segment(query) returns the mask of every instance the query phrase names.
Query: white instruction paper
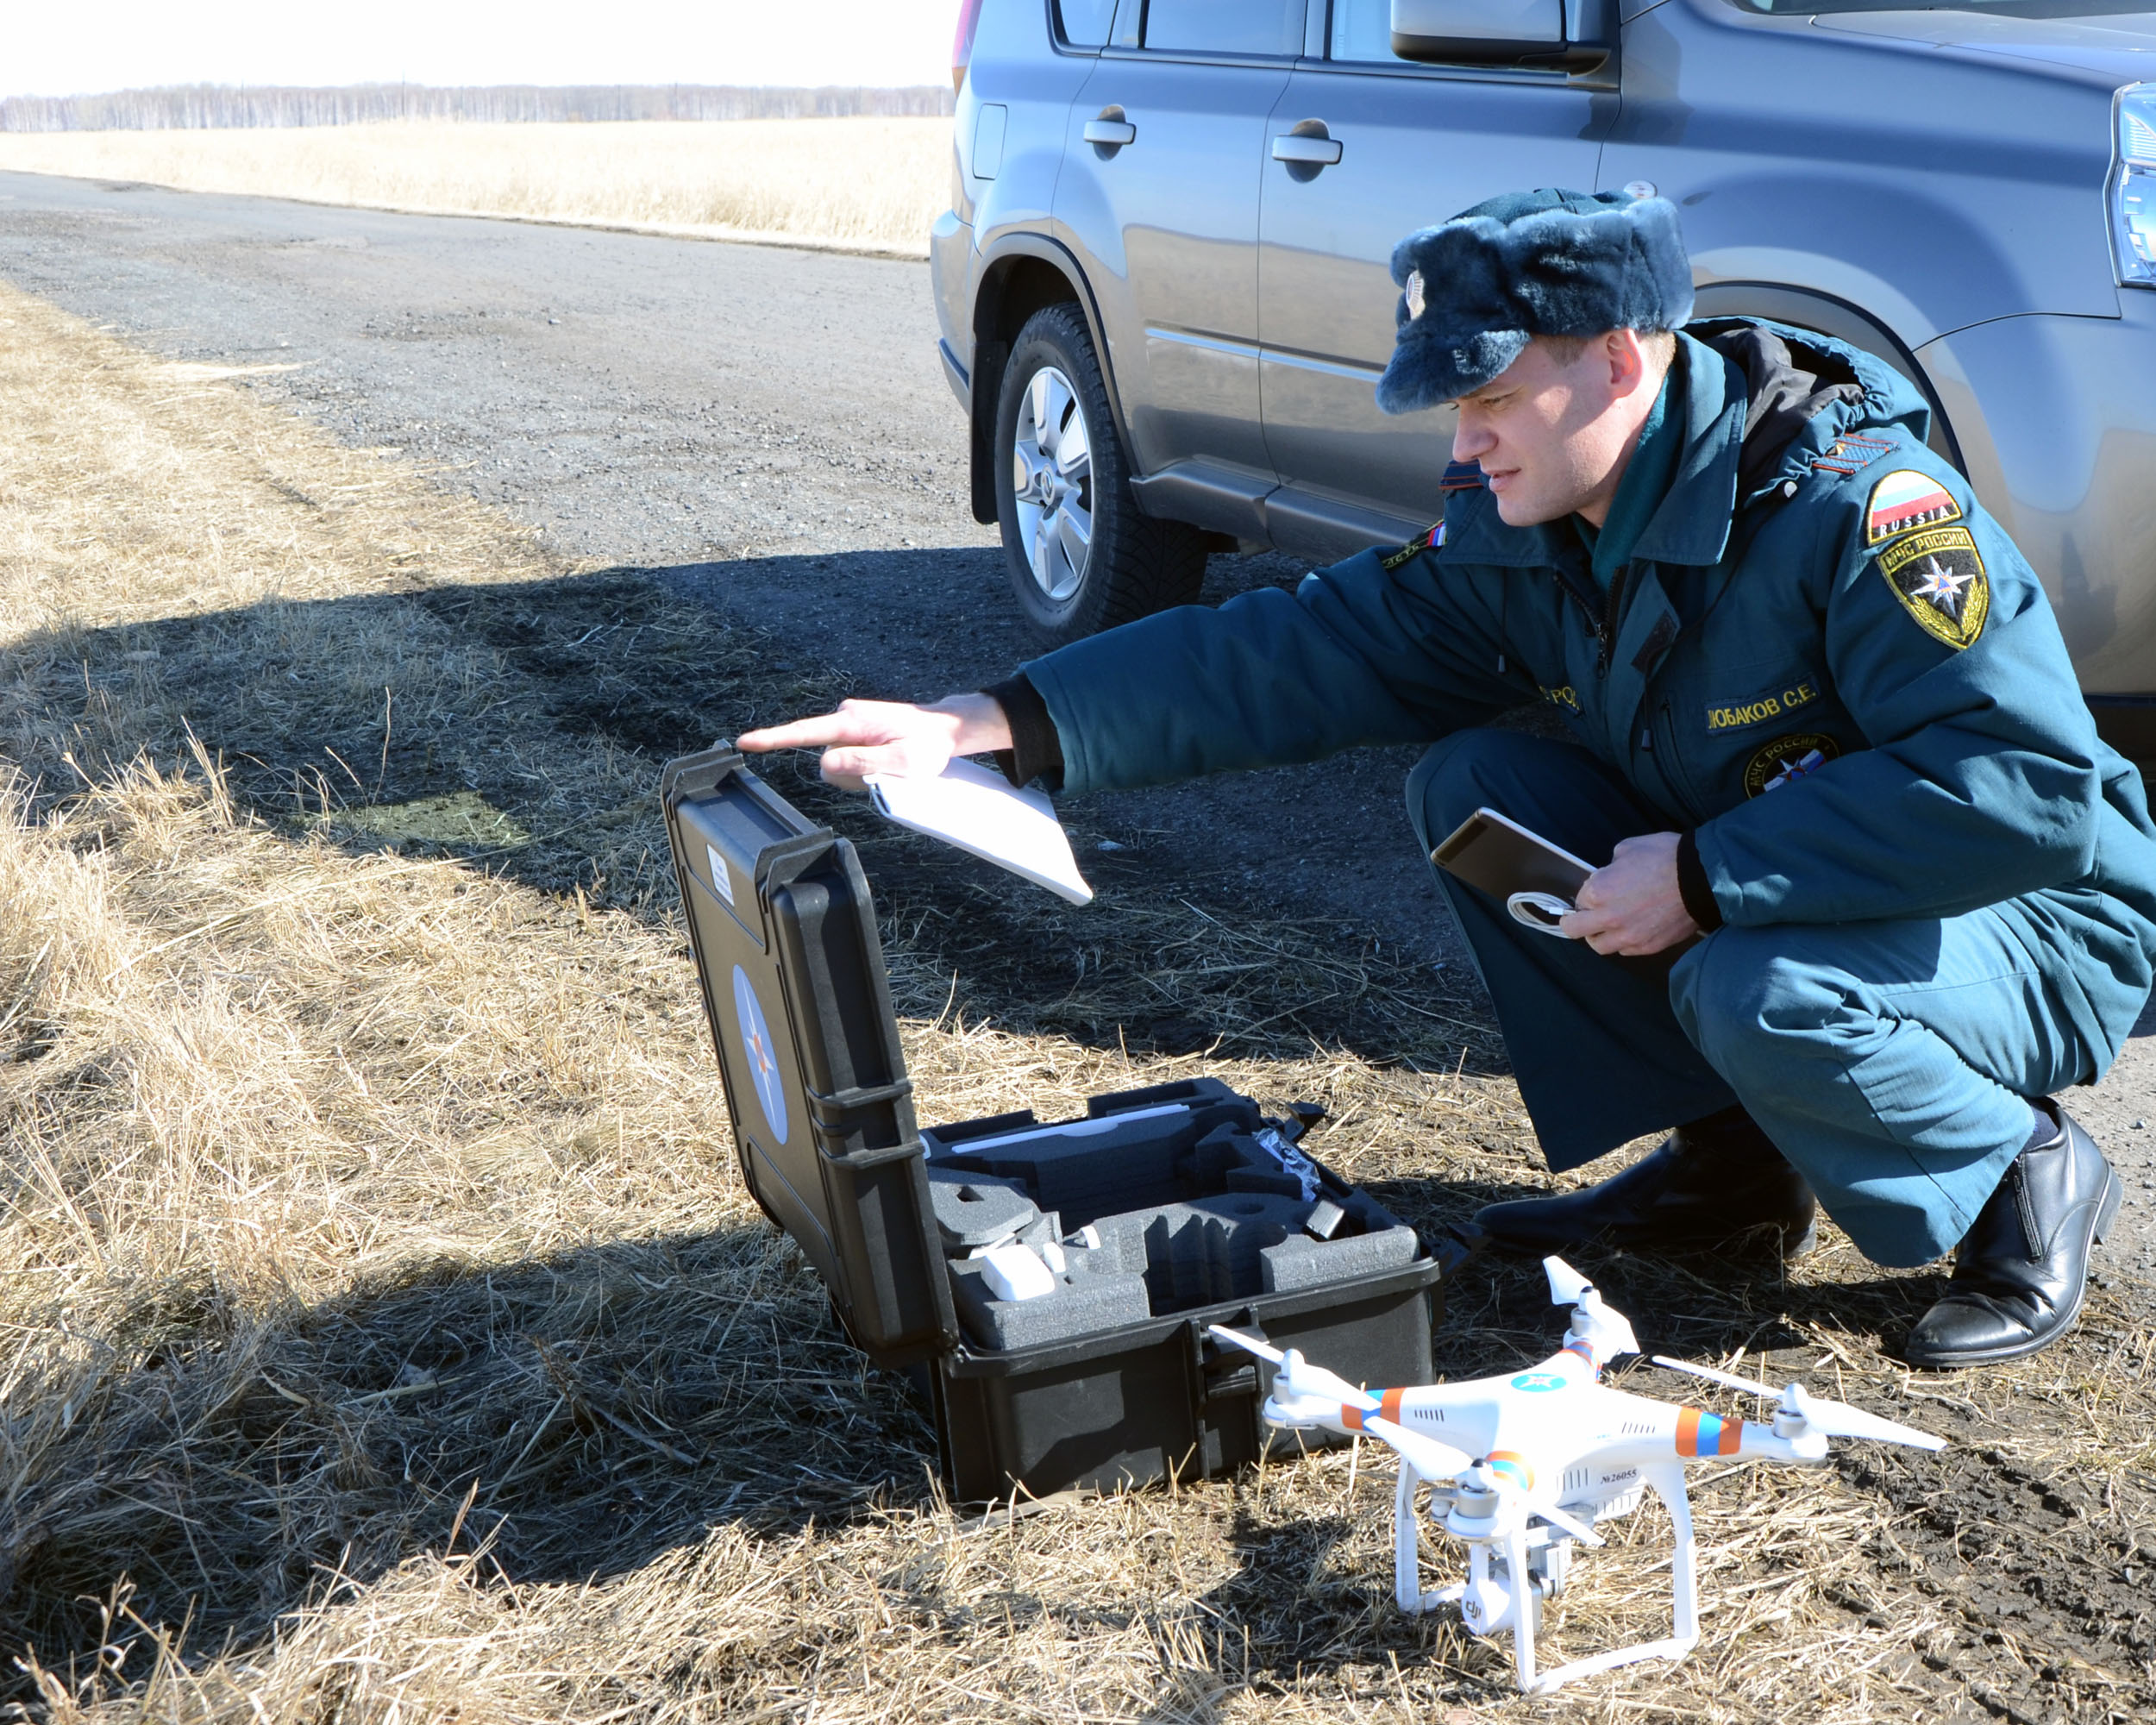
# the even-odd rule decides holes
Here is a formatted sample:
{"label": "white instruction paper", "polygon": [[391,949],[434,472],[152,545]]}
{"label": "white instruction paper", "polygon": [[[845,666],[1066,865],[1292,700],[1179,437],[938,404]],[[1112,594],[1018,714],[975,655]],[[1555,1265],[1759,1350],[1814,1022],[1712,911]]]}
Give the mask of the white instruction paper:
{"label": "white instruction paper", "polygon": [[943,841],[1003,868],[1075,904],[1089,903],[1094,894],[1080,875],[1067,837],[1048,797],[1038,791],[1014,789],[1000,774],[965,759],[956,759],[936,779],[873,775],[865,781],[878,811],[900,825]]}

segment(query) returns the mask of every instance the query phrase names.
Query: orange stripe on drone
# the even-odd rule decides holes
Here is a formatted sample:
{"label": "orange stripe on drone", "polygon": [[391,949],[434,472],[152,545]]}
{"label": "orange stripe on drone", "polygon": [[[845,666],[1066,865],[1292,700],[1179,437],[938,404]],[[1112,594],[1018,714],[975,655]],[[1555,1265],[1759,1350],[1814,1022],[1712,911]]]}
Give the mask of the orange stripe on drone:
{"label": "orange stripe on drone", "polygon": [[1350,1431],[1357,1432],[1363,1430],[1363,1414],[1362,1410],[1350,1404],[1341,1404],[1341,1421],[1344,1428]]}
{"label": "orange stripe on drone", "polygon": [[1525,1457],[1517,1452],[1502,1451],[1492,1451],[1485,1459],[1492,1472],[1511,1479],[1522,1490],[1532,1490],[1535,1481],[1535,1471]]}
{"label": "orange stripe on drone", "polygon": [[1743,1428],[1741,1421],[1724,1421],[1716,1415],[1689,1407],[1680,1408],[1675,1442],[1676,1452],[1680,1457],[1733,1456],[1739,1452]]}
{"label": "orange stripe on drone", "polygon": [[1397,1422],[1401,1420],[1401,1400],[1404,1391],[1398,1387],[1384,1390],[1381,1396],[1381,1414],[1387,1420]]}

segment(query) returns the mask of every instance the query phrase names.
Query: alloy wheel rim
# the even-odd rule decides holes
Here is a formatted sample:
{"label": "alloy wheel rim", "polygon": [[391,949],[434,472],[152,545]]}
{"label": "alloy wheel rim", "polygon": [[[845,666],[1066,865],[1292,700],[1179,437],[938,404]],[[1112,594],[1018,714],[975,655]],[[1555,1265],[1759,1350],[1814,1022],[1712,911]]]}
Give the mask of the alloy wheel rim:
{"label": "alloy wheel rim", "polygon": [[1044,366],[1028,381],[1019,405],[1013,444],[1013,488],[1019,538],[1033,580],[1045,599],[1056,603],[1068,602],[1081,587],[1089,561],[1094,524],[1092,455],[1089,427],[1075,387],[1060,368]]}

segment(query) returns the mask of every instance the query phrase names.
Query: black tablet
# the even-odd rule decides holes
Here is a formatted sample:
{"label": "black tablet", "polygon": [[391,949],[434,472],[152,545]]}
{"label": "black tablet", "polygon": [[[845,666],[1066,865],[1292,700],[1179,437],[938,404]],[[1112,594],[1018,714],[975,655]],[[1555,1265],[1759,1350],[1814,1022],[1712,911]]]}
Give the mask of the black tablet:
{"label": "black tablet", "polygon": [[1557,933],[1557,919],[1574,908],[1577,889],[1596,869],[1495,810],[1480,807],[1432,850],[1432,862],[1501,901],[1518,921],[1545,932]]}

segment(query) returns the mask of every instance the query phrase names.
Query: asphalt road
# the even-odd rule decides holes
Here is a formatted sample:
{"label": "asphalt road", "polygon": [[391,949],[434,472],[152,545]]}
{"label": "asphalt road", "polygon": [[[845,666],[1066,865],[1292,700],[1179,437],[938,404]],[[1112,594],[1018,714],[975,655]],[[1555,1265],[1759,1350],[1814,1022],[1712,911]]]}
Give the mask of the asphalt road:
{"label": "asphalt road", "polygon": [[[920,264],[486,221],[393,215],[97,182],[0,173],[0,277],[173,359],[291,368],[255,373],[247,382],[354,444],[394,448],[529,524],[566,555],[655,569],[727,617],[770,631],[780,652],[838,668],[861,693],[925,699],[1003,676],[1032,649],[1004,589],[1000,549],[967,511],[965,424],[940,374],[928,273]],[[1335,763],[1095,801],[1087,820],[1197,898],[1226,882],[1291,913],[1328,918],[1449,964],[1462,956],[1400,808],[1400,781],[1411,756],[1390,750]],[[2065,1099],[2113,1153],[2130,1197],[2106,1263],[2156,1276],[2156,1015],[2099,1088]],[[1207,598],[1300,573],[1282,558],[1214,558]]]}

